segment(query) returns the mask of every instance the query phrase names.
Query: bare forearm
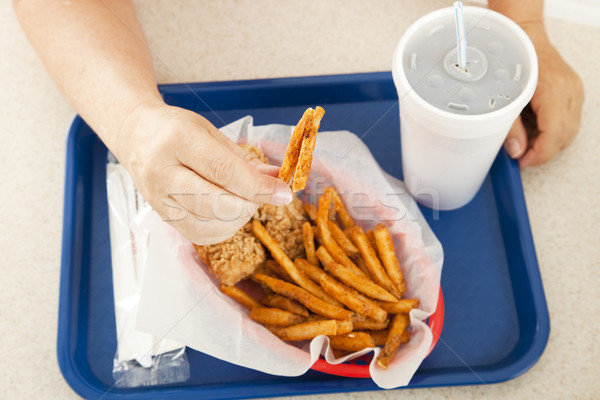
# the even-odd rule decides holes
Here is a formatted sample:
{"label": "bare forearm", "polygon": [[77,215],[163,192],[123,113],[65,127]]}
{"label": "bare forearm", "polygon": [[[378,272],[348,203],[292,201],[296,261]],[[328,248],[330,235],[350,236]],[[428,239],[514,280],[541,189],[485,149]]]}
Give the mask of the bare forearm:
{"label": "bare forearm", "polygon": [[137,20],[132,2],[128,0],[80,0],[68,2],[48,0],[22,0],[14,2],[15,11],[26,34],[55,83],[75,109],[99,135],[109,148],[114,151],[120,147],[119,129],[129,114],[142,104],[158,103],[162,100],[157,90],[152,61],[142,30]]}

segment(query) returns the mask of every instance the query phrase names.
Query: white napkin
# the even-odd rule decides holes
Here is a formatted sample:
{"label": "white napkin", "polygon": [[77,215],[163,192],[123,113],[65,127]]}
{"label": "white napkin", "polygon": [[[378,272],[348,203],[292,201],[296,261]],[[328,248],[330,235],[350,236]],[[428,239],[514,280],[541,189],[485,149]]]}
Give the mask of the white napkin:
{"label": "white napkin", "polygon": [[[275,375],[296,376],[305,373],[322,353],[331,364],[343,362],[351,356],[335,360],[328,346],[328,338],[320,336],[301,348],[281,341],[260,325],[250,319],[247,310],[219,291],[213,278],[199,260],[191,244],[152,212],[140,224],[149,232],[148,255],[136,326],[138,330],[174,340],[199,351],[229,362]],[[412,334],[410,342],[402,346],[394,360],[386,370],[379,368],[373,360],[370,366],[371,375],[376,384],[383,388],[393,388],[407,385],[427,353],[432,341],[432,332],[423,321],[434,312],[437,304],[443,258],[441,245],[428,226],[414,201],[406,191],[402,182],[384,173],[362,141],[355,135],[345,130],[318,133],[312,170],[307,187],[302,194],[303,200],[316,203],[316,197],[325,187],[334,185],[340,193],[357,223],[369,230],[383,219],[393,236],[406,281],[406,298],[419,298],[420,308],[410,311]],[[222,132],[238,143],[248,142],[260,148],[274,165],[280,165],[293,127],[282,125],[252,126],[252,117],[246,117],[222,128]],[[375,348],[375,358],[380,350]]]}

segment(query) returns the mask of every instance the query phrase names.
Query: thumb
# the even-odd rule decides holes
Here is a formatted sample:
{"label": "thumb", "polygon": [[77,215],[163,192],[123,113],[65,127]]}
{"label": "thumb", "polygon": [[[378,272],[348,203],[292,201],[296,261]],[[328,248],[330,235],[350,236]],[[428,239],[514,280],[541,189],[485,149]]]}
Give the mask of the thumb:
{"label": "thumb", "polygon": [[512,126],[504,143],[504,147],[511,158],[516,159],[520,158],[524,153],[527,147],[527,133],[522,121],[521,116],[519,116],[515,121]]}

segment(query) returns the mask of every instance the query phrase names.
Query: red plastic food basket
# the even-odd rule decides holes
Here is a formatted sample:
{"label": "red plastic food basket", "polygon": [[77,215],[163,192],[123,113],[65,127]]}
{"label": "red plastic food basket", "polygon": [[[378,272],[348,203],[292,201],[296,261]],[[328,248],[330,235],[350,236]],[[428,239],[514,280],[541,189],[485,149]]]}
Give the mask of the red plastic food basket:
{"label": "red plastic food basket", "polygon": [[[369,364],[371,356],[373,355],[369,354],[357,359],[349,361],[345,363],[333,365],[328,363],[325,359],[319,358],[311,368],[317,371],[333,375],[357,378],[370,378]],[[436,310],[428,319],[428,323],[433,335],[433,339],[427,355],[429,355],[437,343],[442,330],[444,319],[444,302],[441,287],[440,288]],[[359,359],[364,363],[357,363]]]}

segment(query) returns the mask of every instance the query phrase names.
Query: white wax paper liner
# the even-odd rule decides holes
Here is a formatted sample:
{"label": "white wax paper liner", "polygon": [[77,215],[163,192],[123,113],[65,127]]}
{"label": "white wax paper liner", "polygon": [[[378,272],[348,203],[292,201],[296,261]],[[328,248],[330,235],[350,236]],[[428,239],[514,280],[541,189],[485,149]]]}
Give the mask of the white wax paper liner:
{"label": "white wax paper liner", "polygon": [[[191,244],[153,212],[149,212],[142,225],[149,233],[148,256],[136,328],[155,335],[168,337],[201,352],[232,363],[274,375],[297,376],[306,372],[322,353],[331,364],[344,362],[349,356],[336,360],[330,350],[327,337],[318,337],[300,348],[280,340],[263,327],[250,319],[247,310],[217,290],[216,282],[198,258]],[[300,197],[315,204],[317,196],[328,186],[335,186],[344,200],[353,218],[365,229],[370,229],[382,220],[388,227],[394,240],[406,281],[406,298],[419,298],[421,307],[410,312],[412,334],[410,342],[402,346],[388,369],[380,369],[373,360],[369,368],[375,384],[383,388],[406,386],[427,354],[432,341],[432,332],[423,321],[434,312],[438,298],[443,257],[441,245],[426,223],[415,202],[406,191],[402,182],[386,174],[379,166],[364,143],[355,135],[347,131],[333,131],[318,133],[312,169],[307,186]],[[245,117],[222,128],[221,131],[234,141],[240,143],[248,142],[260,148],[274,165],[280,165],[293,127],[284,125],[252,126],[252,117]],[[374,348],[375,358],[380,350]]]}

